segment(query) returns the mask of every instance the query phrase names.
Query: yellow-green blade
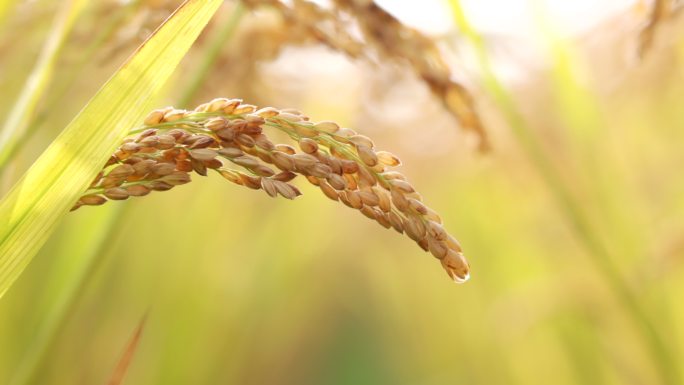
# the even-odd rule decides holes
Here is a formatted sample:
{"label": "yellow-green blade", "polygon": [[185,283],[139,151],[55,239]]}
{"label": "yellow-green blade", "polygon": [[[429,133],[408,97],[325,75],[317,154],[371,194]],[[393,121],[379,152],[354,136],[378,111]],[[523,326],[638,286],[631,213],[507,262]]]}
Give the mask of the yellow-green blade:
{"label": "yellow-green blade", "polygon": [[2,296],[16,279],[90,182],[131,127],[137,124],[151,107],[149,103],[158,92],[206,24],[221,4],[223,0],[189,0],[184,3],[136,52],[97,93],[84,108],[45,151],[0,203],[0,296]]}

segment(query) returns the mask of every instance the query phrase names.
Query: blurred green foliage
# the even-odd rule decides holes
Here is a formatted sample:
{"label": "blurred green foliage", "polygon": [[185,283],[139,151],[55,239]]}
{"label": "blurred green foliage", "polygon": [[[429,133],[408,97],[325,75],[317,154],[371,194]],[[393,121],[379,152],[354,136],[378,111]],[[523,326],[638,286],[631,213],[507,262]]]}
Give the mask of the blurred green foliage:
{"label": "blurred green foliage", "polygon": [[[266,20],[251,14],[234,21],[234,3],[228,3],[185,60],[159,106],[185,99],[198,103],[214,97],[254,96],[248,103],[300,108],[316,119],[334,119],[374,138],[380,148],[396,152],[404,162],[403,170],[462,243],[472,266],[472,280],[456,287],[428,254],[423,253],[409,240],[383,228],[300,183],[304,196],[290,203],[208,177],[166,193],[79,210],[69,215],[0,304],[0,383],[71,384],[106,383],[143,315],[149,315],[125,384],[649,384],[677,383],[677,361],[684,353],[684,310],[679,302],[684,286],[684,181],[681,177],[684,76],[679,67],[684,51],[676,19],[668,40],[639,62],[605,69],[598,65],[624,53],[610,40],[598,49],[555,37],[540,23],[550,46],[545,70],[530,69],[525,84],[506,85],[492,74],[511,102],[503,108],[496,94],[484,92],[478,97],[495,149],[481,156],[422,85],[401,69],[370,66],[318,48],[293,48],[262,60],[228,61]],[[39,104],[40,123],[0,180],[3,193],[42,151],[150,30],[178,4],[161,1],[92,3],[76,23],[56,64],[54,80]],[[17,5],[0,29],[0,120],[5,118],[44,40],[58,2],[40,1]],[[504,108],[513,108],[547,164],[577,207],[566,207],[512,129]],[[567,215],[577,208],[606,253],[598,257],[586,245]],[[99,16],[121,17],[121,25],[92,50],[81,49],[96,40]],[[621,291],[625,291],[647,321],[639,322]],[[664,344],[662,356],[653,350],[652,337]],[[613,36],[598,26],[593,36]],[[227,41],[216,57],[216,41]],[[195,94],[196,81],[206,83]],[[239,22],[237,31],[224,25]]]}

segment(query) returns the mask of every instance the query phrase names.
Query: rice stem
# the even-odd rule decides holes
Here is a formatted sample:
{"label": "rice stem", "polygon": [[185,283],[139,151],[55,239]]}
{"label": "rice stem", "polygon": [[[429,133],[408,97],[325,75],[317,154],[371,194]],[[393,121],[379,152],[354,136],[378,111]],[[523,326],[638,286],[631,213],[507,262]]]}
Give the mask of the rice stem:
{"label": "rice stem", "polygon": [[667,384],[677,384],[679,377],[670,349],[655,325],[632,291],[621,276],[612,261],[612,257],[606,246],[595,234],[590,223],[589,217],[580,203],[576,201],[569,189],[559,176],[559,172],[552,166],[552,162],[516,107],[513,98],[496,76],[488,57],[483,39],[472,27],[466,17],[459,0],[449,0],[455,21],[457,25],[475,51],[476,57],[484,77],[483,82],[486,89],[491,95],[505,116],[516,138],[531,162],[552,193],[578,239],[589,254],[594,255],[591,259],[606,278],[614,293],[625,306],[633,321],[641,330],[641,334],[651,351],[653,360],[659,369],[663,382]]}

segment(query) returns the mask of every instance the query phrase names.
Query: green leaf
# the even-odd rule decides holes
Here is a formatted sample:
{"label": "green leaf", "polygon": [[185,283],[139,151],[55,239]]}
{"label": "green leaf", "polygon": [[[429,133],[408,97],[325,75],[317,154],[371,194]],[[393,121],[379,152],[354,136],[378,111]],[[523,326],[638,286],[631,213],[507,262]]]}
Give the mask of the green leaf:
{"label": "green leaf", "polygon": [[0,203],[0,298],[21,273],[100,169],[131,127],[136,125],[150,108],[150,102],[159,92],[166,81],[209,20],[221,4],[223,0],[188,0],[155,32],[97,93],[84,108],[45,151]]}

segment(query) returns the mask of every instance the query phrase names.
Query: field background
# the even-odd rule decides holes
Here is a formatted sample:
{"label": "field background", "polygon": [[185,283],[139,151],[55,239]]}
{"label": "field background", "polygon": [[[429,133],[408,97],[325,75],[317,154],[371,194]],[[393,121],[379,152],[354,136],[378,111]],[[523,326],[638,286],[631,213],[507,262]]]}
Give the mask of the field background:
{"label": "field background", "polygon": [[[269,9],[253,14],[227,1],[175,73],[158,105],[188,108],[215,97],[239,97],[252,104],[300,108],[315,120],[334,120],[373,138],[378,146],[402,157],[402,170],[461,242],[473,270],[468,284],[454,286],[434,259],[408,240],[331,201],[310,186],[298,183],[305,195],[292,202],[235,186],[215,177],[193,177],[194,182],[165,193],[83,209],[68,215],[31,265],[0,302],[0,384],[106,384],[137,327],[146,320],[125,384],[678,384],[684,344],[684,172],[684,38],[678,14],[663,22],[643,56],[637,56],[640,29],[648,18],[648,5],[617,1],[610,10],[587,9],[570,17],[552,4],[532,1],[527,13],[463,3],[466,17],[484,43],[488,69],[471,37],[459,33],[448,4],[434,0],[419,15],[402,2],[381,2],[439,41],[458,76],[472,88],[494,147],[485,155],[407,67],[391,63],[354,60],[321,45],[289,43],[282,21]],[[135,48],[178,5],[179,1],[94,1],[82,10],[57,57],[54,77],[39,102],[29,135],[0,179],[3,194]],[[5,1],[0,8],[0,122],[8,115],[39,54],[62,1]]]}

